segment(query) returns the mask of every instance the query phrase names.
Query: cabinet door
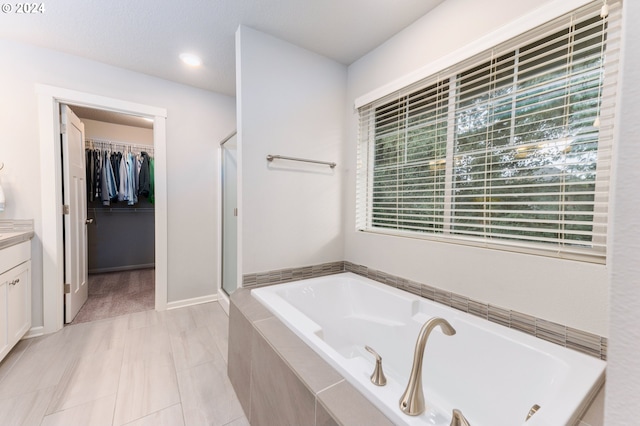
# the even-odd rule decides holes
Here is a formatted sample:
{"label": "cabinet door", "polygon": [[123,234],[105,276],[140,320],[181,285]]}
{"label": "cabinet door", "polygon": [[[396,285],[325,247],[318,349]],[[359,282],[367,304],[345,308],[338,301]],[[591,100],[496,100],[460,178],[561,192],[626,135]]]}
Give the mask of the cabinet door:
{"label": "cabinet door", "polygon": [[28,261],[7,272],[9,275],[7,282],[7,308],[8,314],[7,318],[8,326],[8,337],[10,346],[18,342],[29,329],[31,324],[31,294],[30,271],[31,262]]}

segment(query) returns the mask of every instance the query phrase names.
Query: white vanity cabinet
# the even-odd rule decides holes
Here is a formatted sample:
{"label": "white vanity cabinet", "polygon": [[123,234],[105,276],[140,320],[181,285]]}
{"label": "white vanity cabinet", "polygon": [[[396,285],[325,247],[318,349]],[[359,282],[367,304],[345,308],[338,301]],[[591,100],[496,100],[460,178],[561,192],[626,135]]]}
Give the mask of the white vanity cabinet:
{"label": "white vanity cabinet", "polygon": [[1,361],[31,327],[31,281],[30,240],[0,250],[0,359]]}

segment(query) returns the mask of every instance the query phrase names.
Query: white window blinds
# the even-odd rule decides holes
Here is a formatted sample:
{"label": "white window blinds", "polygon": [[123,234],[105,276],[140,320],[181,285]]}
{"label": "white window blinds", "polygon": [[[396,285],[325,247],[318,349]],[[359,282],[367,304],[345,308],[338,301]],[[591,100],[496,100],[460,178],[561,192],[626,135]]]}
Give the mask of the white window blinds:
{"label": "white window blinds", "polygon": [[610,4],[607,18],[600,17],[600,1],[558,19],[388,96],[359,108],[360,124],[358,167],[357,226],[359,230],[429,238],[603,262],[606,254],[607,212],[620,37],[620,4]]}

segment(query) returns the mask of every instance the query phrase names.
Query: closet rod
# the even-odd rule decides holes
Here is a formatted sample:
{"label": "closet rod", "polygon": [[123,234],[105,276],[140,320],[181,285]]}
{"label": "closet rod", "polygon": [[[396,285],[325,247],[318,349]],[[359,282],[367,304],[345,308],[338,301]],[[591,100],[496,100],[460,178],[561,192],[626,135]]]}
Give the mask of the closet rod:
{"label": "closet rod", "polygon": [[104,140],[98,139],[86,139],[85,142],[89,144],[93,147],[99,146],[120,147],[127,147],[131,149],[153,153],[154,149],[154,145],[148,145],[132,143],[113,141]]}
{"label": "closet rod", "polygon": [[337,164],[335,162],[331,162],[321,161],[292,157],[277,155],[267,155],[266,159],[270,162],[271,162],[275,159],[281,159],[286,160],[303,162],[319,164],[327,165],[333,169],[334,168],[335,168]]}
{"label": "closet rod", "polygon": [[156,210],[153,208],[144,208],[130,207],[126,208],[121,208],[87,208],[88,212],[99,213],[106,212],[110,213],[115,212],[125,212],[129,213],[134,212],[153,212]]}

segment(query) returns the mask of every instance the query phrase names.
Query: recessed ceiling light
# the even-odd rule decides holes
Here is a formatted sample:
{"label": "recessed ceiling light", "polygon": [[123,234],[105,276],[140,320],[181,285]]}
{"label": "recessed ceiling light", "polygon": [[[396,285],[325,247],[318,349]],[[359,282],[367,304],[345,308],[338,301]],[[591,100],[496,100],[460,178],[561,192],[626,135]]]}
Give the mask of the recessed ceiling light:
{"label": "recessed ceiling light", "polygon": [[182,61],[188,65],[195,67],[199,66],[203,63],[200,57],[194,54],[190,53],[183,53],[179,55],[179,56]]}

